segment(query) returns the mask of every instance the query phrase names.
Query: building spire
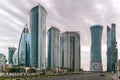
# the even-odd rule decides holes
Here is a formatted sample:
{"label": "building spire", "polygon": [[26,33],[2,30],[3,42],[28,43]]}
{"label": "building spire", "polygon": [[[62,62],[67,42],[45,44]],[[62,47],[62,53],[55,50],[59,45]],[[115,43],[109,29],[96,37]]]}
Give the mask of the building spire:
{"label": "building spire", "polygon": [[28,27],[27,23],[26,23],[23,30],[24,33],[28,33]]}

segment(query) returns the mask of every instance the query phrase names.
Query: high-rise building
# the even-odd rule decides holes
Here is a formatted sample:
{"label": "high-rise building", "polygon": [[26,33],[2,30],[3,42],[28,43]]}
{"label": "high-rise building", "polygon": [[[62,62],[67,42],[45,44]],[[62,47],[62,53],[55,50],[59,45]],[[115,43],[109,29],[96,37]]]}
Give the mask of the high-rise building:
{"label": "high-rise building", "polygon": [[29,32],[27,26],[26,24],[26,26],[23,30],[19,41],[18,54],[19,57],[18,58],[19,66],[29,67],[30,65],[30,51],[29,38]]}
{"label": "high-rise building", "polygon": [[113,72],[111,71],[115,72],[116,68],[116,66],[118,58],[118,52],[116,38],[116,25],[115,24],[111,24],[112,28],[111,26],[111,30],[109,26],[107,26],[107,71],[109,72]]}
{"label": "high-rise building", "polygon": [[80,52],[80,36],[78,32],[65,32],[61,34],[60,39],[60,67],[62,68],[66,68],[70,70],[71,71],[76,71],[74,72],[79,71],[80,71],[81,64],[81,60],[79,59],[81,59]]}
{"label": "high-rise building", "polygon": [[90,27],[91,35],[91,43],[92,41],[91,46],[91,56],[90,59],[91,57],[90,63],[91,61],[90,66],[90,71],[100,72],[103,71],[102,63],[101,56],[101,44],[102,34],[103,26],[101,25],[94,25]]}
{"label": "high-rise building", "polygon": [[0,72],[6,71],[5,70],[6,60],[6,56],[4,54],[0,53]]}
{"label": "high-rise building", "polygon": [[13,56],[13,65],[19,66],[18,57],[19,59],[18,54],[18,50],[16,50]]}
{"label": "high-rise building", "polygon": [[11,64],[12,66],[13,62],[13,56],[16,49],[17,48],[11,47],[9,47],[8,50],[8,64]]}
{"label": "high-rise building", "polygon": [[40,5],[38,5],[34,7],[30,10],[30,66],[41,69],[45,69],[45,65],[46,51],[46,18],[47,12],[44,8],[44,7],[39,4]]}
{"label": "high-rise building", "polygon": [[59,66],[59,47],[60,39],[59,41],[60,30],[54,27],[51,27],[48,31],[48,68],[53,69],[60,67]]}

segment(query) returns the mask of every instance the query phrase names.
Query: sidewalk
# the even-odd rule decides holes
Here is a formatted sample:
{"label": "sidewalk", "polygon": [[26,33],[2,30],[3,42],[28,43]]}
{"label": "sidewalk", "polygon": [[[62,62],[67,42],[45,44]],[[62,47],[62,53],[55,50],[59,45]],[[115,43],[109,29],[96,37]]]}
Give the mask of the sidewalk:
{"label": "sidewalk", "polygon": [[120,78],[118,78],[117,74],[115,74],[111,77],[115,80],[120,80]]}
{"label": "sidewalk", "polygon": [[112,80],[111,76],[108,76],[104,79],[107,80]]}

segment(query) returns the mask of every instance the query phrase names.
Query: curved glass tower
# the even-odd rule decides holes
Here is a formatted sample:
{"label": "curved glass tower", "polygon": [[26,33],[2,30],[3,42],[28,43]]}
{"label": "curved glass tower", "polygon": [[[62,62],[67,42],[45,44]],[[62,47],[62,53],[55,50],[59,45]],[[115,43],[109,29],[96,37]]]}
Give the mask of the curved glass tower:
{"label": "curved glass tower", "polygon": [[29,67],[30,65],[30,48],[29,39],[29,35],[28,28],[24,28],[20,38],[18,50],[18,55],[19,59],[18,57],[19,65],[20,66],[24,66]]}
{"label": "curved glass tower", "polygon": [[91,49],[91,58],[90,71],[101,71],[99,72],[103,71],[102,65],[101,54],[101,44],[102,34],[103,26],[99,25],[94,25],[90,27],[91,35],[91,42],[92,40]]}
{"label": "curved glass tower", "polygon": [[41,69],[45,69],[45,65],[46,49],[46,17],[47,13],[45,9],[39,4],[40,5],[38,5],[34,7],[30,10],[30,49],[31,47],[30,52],[30,66]]}

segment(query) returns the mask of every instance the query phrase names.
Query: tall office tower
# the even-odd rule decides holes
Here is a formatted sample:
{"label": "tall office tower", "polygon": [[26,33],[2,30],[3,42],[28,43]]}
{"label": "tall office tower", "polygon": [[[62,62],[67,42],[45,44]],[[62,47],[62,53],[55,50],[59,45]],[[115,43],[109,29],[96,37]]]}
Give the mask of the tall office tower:
{"label": "tall office tower", "polygon": [[48,31],[48,68],[53,69],[60,67],[59,66],[59,45],[60,41],[59,40],[60,30],[54,27],[51,27]]}
{"label": "tall office tower", "polygon": [[99,25],[94,25],[90,27],[91,35],[91,43],[92,41],[91,46],[91,59],[90,63],[91,61],[90,67],[90,71],[100,72],[103,71],[102,63],[101,56],[101,44],[102,34],[103,26]]}
{"label": "tall office tower", "polygon": [[111,24],[111,27],[112,25],[111,30],[108,25],[107,27],[107,71],[109,72],[113,72],[111,71],[115,72],[116,68],[116,66],[118,58],[118,52],[116,38],[116,25],[115,24]]}
{"label": "tall office tower", "polygon": [[9,47],[8,50],[8,64],[11,64],[12,66],[13,62],[13,56],[16,49],[17,48],[11,47]]}
{"label": "tall office tower", "polygon": [[30,66],[41,69],[45,69],[45,65],[46,49],[46,17],[47,13],[45,9],[39,4],[40,5],[38,5],[34,7],[30,10]]}
{"label": "tall office tower", "polygon": [[80,71],[81,64],[80,57],[81,59],[80,52],[80,36],[78,32],[65,32],[61,34],[60,39],[60,67],[69,69],[71,71],[76,71],[74,72],[79,71]]}
{"label": "tall office tower", "polygon": [[30,65],[30,51],[29,38],[29,32],[27,26],[26,24],[26,26],[23,30],[19,41],[18,53],[19,57],[18,59],[19,63],[19,66],[29,67]]}

